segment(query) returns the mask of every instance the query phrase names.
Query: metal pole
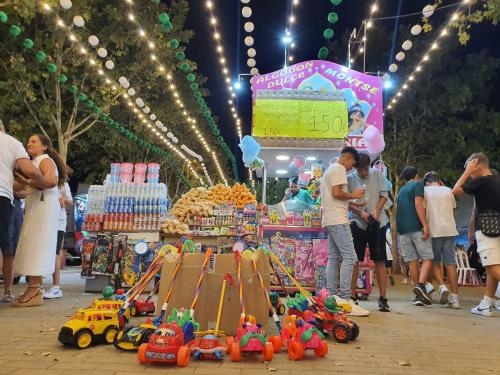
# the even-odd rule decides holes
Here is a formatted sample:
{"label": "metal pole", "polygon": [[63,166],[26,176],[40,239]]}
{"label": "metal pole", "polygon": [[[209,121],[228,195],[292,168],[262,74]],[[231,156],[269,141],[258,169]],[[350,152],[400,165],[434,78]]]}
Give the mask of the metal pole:
{"label": "metal pole", "polygon": [[265,204],[266,204],[267,185],[267,168],[264,164],[263,170],[262,185],[262,203]]}
{"label": "metal pole", "polygon": [[367,71],[366,70],[366,56],[367,52],[366,48],[366,44],[367,36],[366,38],[367,27],[367,23],[365,19],[364,31],[363,46],[364,50],[363,57],[363,72]]}

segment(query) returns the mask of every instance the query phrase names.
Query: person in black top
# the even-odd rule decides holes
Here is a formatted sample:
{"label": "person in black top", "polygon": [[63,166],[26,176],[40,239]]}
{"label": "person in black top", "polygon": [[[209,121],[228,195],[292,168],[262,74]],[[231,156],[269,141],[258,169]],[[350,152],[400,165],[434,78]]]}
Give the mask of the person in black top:
{"label": "person in black top", "polygon": [[[500,175],[493,174],[489,166],[489,159],[482,153],[477,153],[470,156],[466,163],[466,169],[455,185],[453,191],[454,195],[458,196],[466,193],[474,196],[477,209],[478,217],[486,211],[495,213],[500,216]],[[479,305],[473,308],[470,312],[486,316],[492,316],[495,303],[495,294],[497,287],[500,282],[500,237],[486,236],[479,227],[475,234],[478,250],[481,261],[487,272],[486,293]]]}

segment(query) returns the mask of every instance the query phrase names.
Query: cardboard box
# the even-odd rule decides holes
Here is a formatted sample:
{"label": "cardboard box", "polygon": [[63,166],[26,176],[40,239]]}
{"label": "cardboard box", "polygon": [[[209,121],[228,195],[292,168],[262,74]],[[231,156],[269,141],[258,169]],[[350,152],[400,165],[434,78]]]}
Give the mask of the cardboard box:
{"label": "cardboard box", "polygon": [[[203,281],[198,302],[195,308],[195,319],[200,325],[201,331],[210,328],[215,328],[215,324],[224,274],[230,273],[234,281],[232,286],[227,282],[221,319],[220,328],[227,335],[235,335],[237,328],[241,311],[238,290],[238,284],[236,262],[234,254],[216,254],[211,257],[207,269],[207,273]],[[167,312],[165,316],[169,315],[174,307],[179,308],[184,307],[189,309],[194,298],[196,286],[204,259],[204,254],[185,254],[182,266],[176,278],[172,295],[169,302]],[[263,329],[267,329],[269,309],[251,260],[241,257],[241,275],[243,290],[245,313],[256,316],[256,321],[262,324]],[[164,262],[162,269],[156,314],[158,315],[170,284],[179,255],[174,254]],[[257,269],[262,275],[266,290],[270,291],[270,268],[268,256],[261,251],[256,251],[256,258]]]}

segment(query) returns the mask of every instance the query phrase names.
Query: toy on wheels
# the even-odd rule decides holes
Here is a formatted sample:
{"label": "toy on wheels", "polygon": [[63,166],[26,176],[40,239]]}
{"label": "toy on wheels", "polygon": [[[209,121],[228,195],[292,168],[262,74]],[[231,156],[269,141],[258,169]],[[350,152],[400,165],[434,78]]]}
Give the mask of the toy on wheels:
{"label": "toy on wheels", "polygon": [[[285,314],[286,310],[285,304],[282,301],[277,292],[270,292],[269,295],[272,304],[275,309],[277,314],[281,316]],[[270,316],[272,316],[272,314],[270,311]]]}
{"label": "toy on wheels", "polygon": [[130,315],[134,317],[141,315],[149,315],[154,313],[155,309],[155,303],[151,300],[154,294],[158,291],[160,282],[157,282],[155,286],[150,293],[147,298],[143,300],[139,299],[135,300],[133,304],[129,307],[130,311]]}
{"label": "toy on wheels", "polygon": [[309,349],[314,351],[316,357],[324,357],[328,352],[328,345],[322,332],[321,332],[314,326],[300,318],[293,316],[286,316],[282,324],[282,331],[280,336],[271,336],[268,341],[272,343],[275,354],[276,353],[280,352],[283,347],[287,349],[289,358],[292,360],[301,360],[304,355],[304,351]]}
{"label": "toy on wheels", "polygon": [[157,363],[175,363],[180,367],[185,367],[189,364],[190,356],[189,346],[185,345],[183,329],[175,322],[174,323],[162,324],[152,334],[147,343],[141,344],[138,351],[138,358],[139,362],[144,364]]}

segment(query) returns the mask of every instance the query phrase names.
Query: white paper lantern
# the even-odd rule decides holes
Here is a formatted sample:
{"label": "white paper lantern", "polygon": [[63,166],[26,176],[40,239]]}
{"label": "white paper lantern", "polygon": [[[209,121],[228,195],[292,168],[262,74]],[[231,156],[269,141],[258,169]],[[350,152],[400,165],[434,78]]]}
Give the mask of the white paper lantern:
{"label": "white paper lantern", "polygon": [[252,36],[248,36],[246,37],[245,37],[244,41],[245,45],[249,47],[253,45],[254,43],[254,38]]}
{"label": "white paper lantern", "polygon": [[384,81],[388,81],[390,79],[390,75],[388,73],[384,73],[382,76],[382,80]]}
{"label": "white paper lantern", "polygon": [[162,132],[167,132],[168,128],[164,126],[161,128]]}
{"label": "white paper lantern", "polygon": [[424,17],[429,17],[433,15],[434,11],[434,6],[432,5],[427,5],[423,8],[422,13]]}
{"label": "white paper lantern", "polygon": [[97,36],[93,35],[89,36],[88,40],[89,44],[93,47],[97,46],[99,44],[99,40]]}
{"label": "white paper lantern", "polygon": [[105,67],[110,70],[112,70],[115,66],[114,62],[111,60],[107,60],[105,63]]}
{"label": "white paper lantern", "polygon": [[398,68],[397,64],[394,64],[394,63],[389,66],[389,71],[393,73],[397,71],[398,69]]}
{"label": "white paper lantern", "polygon": [[72,7],[72,3],[71,0],[60,0],[59,2],[62,8],[66,10],[70,9]]}
{"label": "white paper lantern", "polygon": [[249,33],[253,32],[254,28],[254,24],[251,22],[246,22],[244,25],[244,30]]}
{"label": "white paper lantern", "polygon": [[410,40],[405,40],[407,41],[403,42],[402,47],[404,50],[410,50],[412,47],[412,42]]}
{"label": "white paper lantern", "polygon": [[249,48],[247,52],[248,56],[251,57],[255,57],[256,55],[256,50],[253,48]]}
{"label": "white paper lantern", "polygon": [[81,16],[78,15],[73,17],[73,22],[75,26],[79,27],[83,27],[85,26],[85,22],[82,16]]}
{"label": "white paper lantern", "polygon": [[252,68],[253,67],[256,65],[256,60],[252,58],[251,58],[247,60],[247,63],[248,67]]}
{"label": "white paper lantern", "polygon": [[420,34],[422,30],[422,27],[421,26],[417,24],[418,25],[414,25],[411,29],[411,34],[416,36]]}
{"label": "white paper lantern", "polygon": [[122,77],[119,77],[118,81],[122,86],[123,84],[123,83],[127,82],[127,78],[123,76],[121,76]]}
{"label": "white paper lantern", "polygon": [[173,136],[174,135],[170,132],[168,132],[167,135],[168,138],[172,138]]}
{"label": "white paper lantern", "polygon": [[404,60],[405,56],[405,53],[403,52],[398,52],[395,57],[397,61],[401,61]]}
{"label": "white paper lantern", "polygon": [[173,138],[172,136],[172,142],[176,144],[178,143],[178,138],[174,136]]}
{"label": "white paper lantern", "polygon": [[143,112],[147,114],[150,112],[150,107],[146,106],[143,108]]}
{"label": "white paper lantern", "polygon": [[253,76],[254,74],[254,76],[259,74],[258,69],[254,67],[254,68],[251,69],[250,72]]}
{"label": "white paper lantern", "polygon": [[122,87],[125,87],[123,88],[128,89],[130,86],[130,84],[127,80],[123,85],[122,83]]}
{"label": "white paper lantern", "polygon": [[[134,88],[130,88],[128,91],[129,96],[133,96],[137,93],[136,92]],[[130,87],[130,84],[129,85]]]}
{"label": "white paper lantern", "polygon": [[97,50],[97,52],[98,56],[102,58],[105,58],[107,56],[108,52],[105,48],[101,47]]}
{"label": "white paper lantern", "polygon": [[155,118],[157,118],[155,114],[151,114],[150,117],[150,119],[153,121],[157,119]]}
{"label": "white paper lantern", "polygon": [[155,125],[160,128],[163,127],[163,123],[162,122],[158,120],[158,121],[155,122]]}
{"label": "white paper lantern", "polygon": [[250,7],[246,6],[242,8],[242,13],[243,17],[247,18],[251,17],[252,13],[252,9]]}
{"label": "white paper lantern", "polygon": [[144,107],[145,104],[144,103],[142,99],[141,98],[137,98],[135,101],[138,107],[139,106],[140,108]]}
{"label": "white paper lantern", "polygon": [[246,4],[247,4],[251,1],[249,0],[241,0],[241,3]]}

